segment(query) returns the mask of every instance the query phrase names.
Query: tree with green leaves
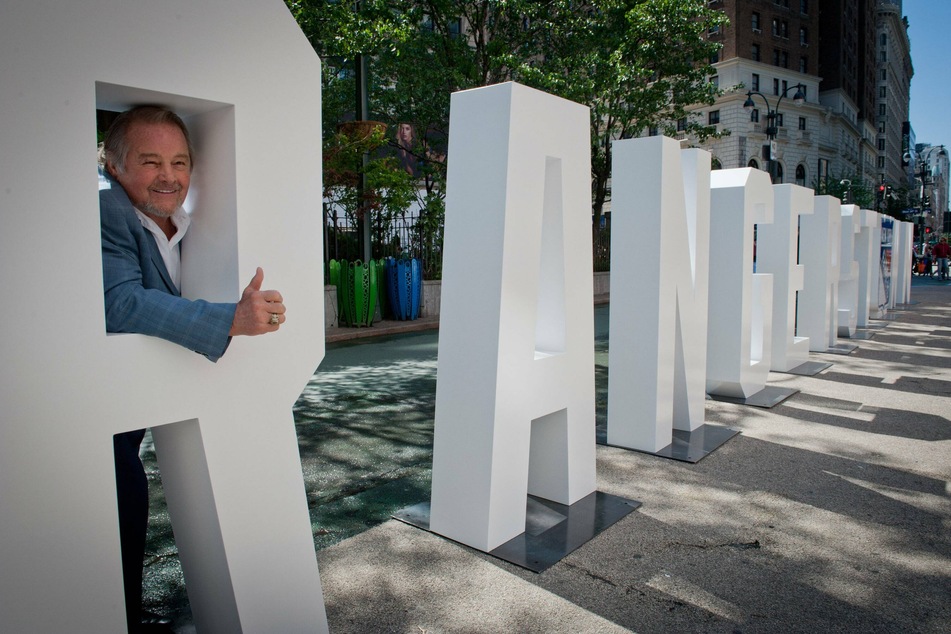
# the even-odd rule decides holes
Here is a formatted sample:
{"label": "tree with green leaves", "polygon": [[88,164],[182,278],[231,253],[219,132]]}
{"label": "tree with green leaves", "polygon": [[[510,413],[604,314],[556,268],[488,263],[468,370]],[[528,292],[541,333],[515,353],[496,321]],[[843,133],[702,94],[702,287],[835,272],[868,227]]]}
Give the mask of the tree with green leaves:
{"label": "tree with green leaves", "polygon": [[876,194],[859,173],[839,177],[833,176],[831,173],[823,178],[814,180],[812,187],[817,195],[830,195],[836,197],[844,204],[854,204],[865,209],[876,209]]}
{"label": "tree with green leaves", "polygon": [[721,46],[705,38],[707,31],[726,23],[725,13],[708,8],[704,0],[603,0],[587,3],[563,0],[544,4],[554,13],[549,21],[540,20],[538,41],[542,43],[533,56],[521,62],[516,73],[518,80],[591,108],[592,152],[592,203],[594,219],[598,220],[610,195],[611,145],[614,140],[641,136],[654,127],[674,137],[678,120],[685,121],[684,130],[701,141],[715,134],[716,129],[688,116],[692,108],[713,103],[719,92],[709,79],[715,73],[709,61]]}
{"label": "tree with green leaves", "polygon": [[[390,146],[409,151],[416,160],[421,185],[419,202],[428,223],[441,225],[444,204],[450,94],[457,91],[513,80],[585,105],[591,108],[592,206],[596,222],[610,196],[611,144],[614,140],[638,136],[654,126],[674,135],[677,121],[687,119],[686,130],[702,141],[716,130],[688,117],[691,108],[712,104],[718,93],[708,78],[714,73],[709,61],[721,45],[706,40],[706,32],[726,22],[724,13],[708,8],[706,0],[371,0],[343,3],[309,0],[286,0],[290,8],[324,61],[324,125],[332,127],[353,109],[353,63],[359,53],[370,57],[370,117],[390,124]],[[416,132],[410,145],[396,137],[401,123],[411,125]]]}

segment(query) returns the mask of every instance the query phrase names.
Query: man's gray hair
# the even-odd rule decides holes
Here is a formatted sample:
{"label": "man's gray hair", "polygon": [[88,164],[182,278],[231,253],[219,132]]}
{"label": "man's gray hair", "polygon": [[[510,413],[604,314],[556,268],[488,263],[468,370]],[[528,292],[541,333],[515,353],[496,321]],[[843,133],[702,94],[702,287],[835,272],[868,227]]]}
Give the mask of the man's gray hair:
{"label": "man's gray hair", "polygon": [[128,140],[128,130],[135,123],[152,124],[171,124],[177,126],[182,132],[186,141],[190,162],[190,169],[193,164],[194,152],[190,136],[187,128],[182,120],[177,114],[165,107],[152,105],[143,105],[131,109],[120,114],[114,121],[105,135],[103,146],[103,158],[107,164],[111,163],[119,173],[125,172],[125,164],[130,148]]}

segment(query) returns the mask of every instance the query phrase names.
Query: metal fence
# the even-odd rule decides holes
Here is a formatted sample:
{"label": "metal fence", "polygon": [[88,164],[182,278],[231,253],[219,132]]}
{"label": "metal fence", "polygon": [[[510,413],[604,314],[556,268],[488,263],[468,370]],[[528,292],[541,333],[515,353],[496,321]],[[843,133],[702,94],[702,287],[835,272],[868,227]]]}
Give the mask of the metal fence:
{"label": "metal fence", "polygon": [[[424,279],[441,279],[443,230],[441,226],[429,232],[418,214],[407,212],[389,221],[382,220],[377,214],[371,214],[370,229],[372,259],[394,257],[417,258],[421,261]],[[323,214],[324,226],[324,261],[345,259],[351,261],[363,259],[364,255],[361,249],[358,225],[340,212],[325,205]]]}
{"label": "metal fence", "polygon": [[[424,280],[441,279],[442,261],[443,227],[439,227],[432,231],[425,231],[419,215],[408,212],[388,222],[382,222],[375,214],[371,222],[371,252],[374,259],[393,257],[414,257],[421,260]],[[346,259],[350,261],[363,259],[357,225],[342,214],[324,207],[324,261]],[[606,214],[600,223],[592,226],[593,272],[610,271],[610,215]]]}
{"label": "metal fence", "polygon": [[601,222],[593,224],[592,233],[593,269],[596,272],[610,271],[611,241],[610,243],[611,227],[611,218],[610,214],[604,214],[601,219]]}

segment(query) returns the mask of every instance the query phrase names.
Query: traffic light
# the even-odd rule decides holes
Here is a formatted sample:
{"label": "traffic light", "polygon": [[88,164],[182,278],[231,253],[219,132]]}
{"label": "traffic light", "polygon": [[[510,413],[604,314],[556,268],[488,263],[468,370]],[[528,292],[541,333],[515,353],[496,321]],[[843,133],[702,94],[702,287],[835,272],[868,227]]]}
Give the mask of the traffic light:
{"label": "traffic light", "polygon": [[930,227],[925,227],[925,233],[926,235],[931,233],[932,232],[932,228]]}

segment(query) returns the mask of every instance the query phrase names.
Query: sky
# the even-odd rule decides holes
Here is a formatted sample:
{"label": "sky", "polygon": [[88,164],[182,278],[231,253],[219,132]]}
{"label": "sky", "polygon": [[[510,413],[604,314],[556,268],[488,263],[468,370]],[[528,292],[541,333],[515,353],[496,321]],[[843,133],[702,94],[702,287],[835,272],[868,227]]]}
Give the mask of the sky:
{"label": "sky", "polygon": [[951,146],[951,83],[949,79],[948,66],[951,62],[951,49],[948,44],[951,33],[951,0],[904,0],[902,7],[904,15],[908,17],[909,27],[908,32],[911,43],[911,55],[914,73],[911,83],[910,104],[910,121],[916,137],[916,142]]}

